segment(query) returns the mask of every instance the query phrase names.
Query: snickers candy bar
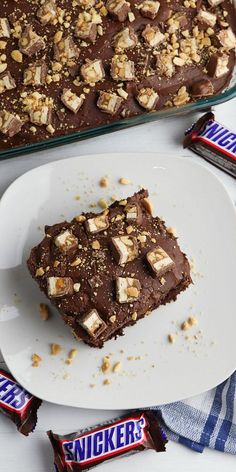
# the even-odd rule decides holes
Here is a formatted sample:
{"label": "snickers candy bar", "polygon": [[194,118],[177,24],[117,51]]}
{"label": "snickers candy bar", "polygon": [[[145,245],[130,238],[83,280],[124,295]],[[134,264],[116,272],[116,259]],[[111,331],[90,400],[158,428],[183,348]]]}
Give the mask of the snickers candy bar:
{"label": "snickers candy bar", "polygon": [[199,119],[190,129],[186,131],[183,146],[185,148],[189,148],[199,155],[224,171],[236,178],[236,133],[230,130],[216,121],[213,113],[209,112]]}
{"label": "snickers candy bar", "polygon": [[37,421],[37,411],[43,401],[32,395],[16,382],[14,378],[9,373],[4,370],[0,369],[0,411],[11,419],[17,427],[18,431],[26,436],[35,429]]}
{"label": "snickers candy bar", "polygon": [[62,436],[49,431],[48,435],[54,450],[55,462],[55,469],[59,472],[73,472],[86,471],[95,466],[104,462],[121,456],[128,455],[144,450],[151,449],[157,452],[165,451],[165,445],[167,441],[166,436],[159,426],[155,413],[151,411],[139,411],[129,413],[122,417],[112,420],[100,425]]}

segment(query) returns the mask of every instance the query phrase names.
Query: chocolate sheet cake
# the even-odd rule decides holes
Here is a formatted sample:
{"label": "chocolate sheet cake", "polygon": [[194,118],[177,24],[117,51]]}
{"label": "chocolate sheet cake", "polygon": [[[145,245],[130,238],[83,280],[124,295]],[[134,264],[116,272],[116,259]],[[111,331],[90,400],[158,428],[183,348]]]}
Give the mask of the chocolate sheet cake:
{"label": "chocolate sheet cake", "polygon": [[125,200],[117,201],[101,213],[88,213],[77,216],[70,222],[64,222],[45,228],[45,236],[41,243],[32,249],[28,262],[29,271],[42,290],[59,311],[63,319],[70,327],[77,338],[81,338],[91,346],[102,347],[106,340],[123,334],[123,328],[133,324],[159,306],[176,299],[177,295],[191,283],[189,263],[185,255],[180,249],[175,236],[167,230],[164,223],[160,218],[152,216],[152,208],[146,190],[142,190]]}
{"label": "chocolate sheet cake", "polygon": [[0,25],[0,150],[33,143],[110,123],[114,121],[167,107],[180,106],[201,97],[217,94],[229,83],[235,63],[236,29],[236,18],[234,6],[230,0],[36,0],[2,0],[1,4]]}

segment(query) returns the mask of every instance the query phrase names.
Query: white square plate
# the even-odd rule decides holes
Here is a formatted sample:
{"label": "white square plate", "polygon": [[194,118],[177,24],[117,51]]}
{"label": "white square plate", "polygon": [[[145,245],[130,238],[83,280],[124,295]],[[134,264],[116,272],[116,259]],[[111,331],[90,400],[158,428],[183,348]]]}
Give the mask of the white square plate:
{"label": "white square plate", "polygon": [[[235,315],[236,223],[234,207],[223,187],[216,177],[202,166],[190,160],[169,155],[147,154],[94,155],[69,159],[51,163],[28,172],[13,183],[6,192],[0,203],[1,242],[0,249],[0,346],[6,362],[16,379],[31,392],[43,399],[60,404],[97,409],[126,409],[172,402],[197,394],[214,386],[224,380],[236,368]],[[177,301],[160,308],[134,326],[125,330],[125,336],[107,342],[102,350],[94,349],[76,341],[55,311],[49,321],[43,322],[38,315],[38,304],[46,300],[27,271],[26,262],[31,248],[42,239],[42,231],[37,227],[62,221],[89,209],[89,204],[97,201],[102,196],[107,199],[115,193],[120,199],[138,190],[139,185],[148,188],[157,214],[164,217],[168,226],[176,227],[181,248],[195,260],[194,284],[178,297]],[[111,365],[120,360],[123,368],[117,373],[109,373],[110,385],[103,385],[104,376],[100,369],[102,357],[110,353]],[[180,331],[180,324],[191,315],[198,319],[198,323],[187,331]],[[78,347],[78,355],[70,366],[65,363],[69,349]],[[57,356],[50,356],[50,343],[59,343],[64,350]],[[35,352],[43,358],[39,368],[31,367],[31,356]],[[110,184],[109,188],[102,189],[98,184],[100,177],[108,175]],[[127,186],[118,185],[118,179],[123,176],[131,178],[134,184]],[[176,343],[168,343],[167,335],[176,333]],[[75,198],[80,193],[80,200]]]}

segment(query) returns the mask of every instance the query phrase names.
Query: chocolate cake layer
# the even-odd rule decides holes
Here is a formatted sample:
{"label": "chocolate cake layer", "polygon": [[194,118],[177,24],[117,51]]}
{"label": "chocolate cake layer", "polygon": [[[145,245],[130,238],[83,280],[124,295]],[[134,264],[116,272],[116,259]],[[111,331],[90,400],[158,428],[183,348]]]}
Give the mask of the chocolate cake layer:
{"label": "chocolate cake layer", "polygon": [[142,190],[129,198],[114,203],[101,214],[88,213],[79,215],[71,221],[45,227],[45,237],[39,245],[32,249],[28,262],[29,271],[41,289],[56,307],[64,320],[71,328],[75,336],[82,339],[91,346],[102,347],[104,342],[112,337],[123,334],[123,328],[134,323],[160,305],[176,299],[177,295],[191,283],[189,262],[179,248],[176,237],[166,229],[164,222],[159,217],[153,217],[147,191]]}
{"label": "chocolate cake layer", "polygon": [[1,4],[0,27],[0,150],[41,141],[46,139],[104,125],[115,121],[166,107],[179,106],[202,97],[216,94],[225,88],[230,80],[235,63],[236,27],[236,16],[234,7],[230,0],[136,0],[44,0],[26,0],[10,1],[3,0]]}

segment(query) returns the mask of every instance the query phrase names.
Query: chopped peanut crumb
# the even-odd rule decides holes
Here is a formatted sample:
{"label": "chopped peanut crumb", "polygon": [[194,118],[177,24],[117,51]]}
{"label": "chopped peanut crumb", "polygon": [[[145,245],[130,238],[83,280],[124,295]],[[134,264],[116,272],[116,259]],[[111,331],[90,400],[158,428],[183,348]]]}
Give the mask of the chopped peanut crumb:
{"label": "chopped peanut crumb", "polygon": [[107,188],[109,185],[109,183],[108,178],[104,177],[100,179],[99,185],[102,187],[103,187]]}
{"label": "chopped peanut crumb", "polygon": [[39,312],[42,320],[44,321],[48,320],[49,316],[49,309],[47,305],[43,303],[40,303],[39,306]]}
{"label": "chopped peanut crumb", "polygon": [[42,359],[38,354],[34,353],[35,354],[32,354],[31,358],[32,362],[32,366],[34,367],[38,367],[39,365],[42,360]]}
{"label": "chopped peanut crumb", "polygon": [[100,248],[100,244],[98,240],[96,240],[92,242],[92,248],[95,250],[99,250]]}
{"label": "chopped peanut crumb", "polygon": [[108,203],[107,202],[104,198],[100,198],[98,202],[98,204],[102,209],[106,209],[108,207]]}
{"label": "chopped peanut crumb", "polygon": [[76,356],[78,354],[78,350],[75,348],[74,348],[70,350],[68,354],[68,359],[69,359],[73,360]]}
{"label": "chopped peanut crumb", "polygon": [[112,369],[113,372],[116,373],[120,371],[122,366],[121,364],[122,363],[118,361],[118,362],[115,363]]}
{"label": "chopped peanut crumb", "polygon": [[167,230],[168,233],[174,236],[176,236],[177,233],[176,228],[172,227],[168,227]]}
{"label": "chopped peanut crumb", "polygon": [[75,200],[80,200],[80,198],[81,198],[79,194],[75,196]]}
{"label": "chopped peanut crumb", "polygon": [[119,183],[123,185],[130,185],[132,183],[130,179],[123,177],[122,176],[119,180]]}
{"label": "chopped peanut crumb", "polygon": [[131,317],[132,317],[132,320],[136,321],[137,319],[137,314],[138,313],[134,312]]}
{"label": "chopped peanut crumb", "polygon": [[180,325],[181,330],[185,331],[189,329],[189,325],[188,321],[184,321],[181,325],[181,327]]}
{"label": "chopped peanut crumb", "polygon": [[134,230],[134,228],[130,225],[128,226],[127,226],[126,230],[127,234],[131,234]]}
{"label": "chopped peanut crumb", "polygon": [[58,355],[61,351],[62,349],[60,345],[55,343],[52,343],[51,346],[51,355]]}
{"label": "chopped peanut crumb", "polygon": [[170,335],[169,333],[168,338],[169,343],[173,343],[172,344],[174,343],[176,339],[175,335],[171,334]]}
{"label": "chopped peanut crumb", "polygon": [[102,372],[105,374],[109,372],[111,366],[110,365],[110,360],[108,356],[105,356],[103,359],[103,360],[101,368]]}
{"label": "chopped peanut crumb", "polygon": [[104,379],[103,384],[104,385],[109,385],[111,383],[109,379]]}
{"label": "chopped peanut crumb", "polygon": [[114,323],[116,320],[116,315],[112,315],[112,317],[111,315],[109,319],[111,323]]}
{"label": "chopped peanut crumb", "polygon": [[36,277],[44,275],[45,272],[43,268],[41,267],[39,268],[37,268],[35,274]]}

